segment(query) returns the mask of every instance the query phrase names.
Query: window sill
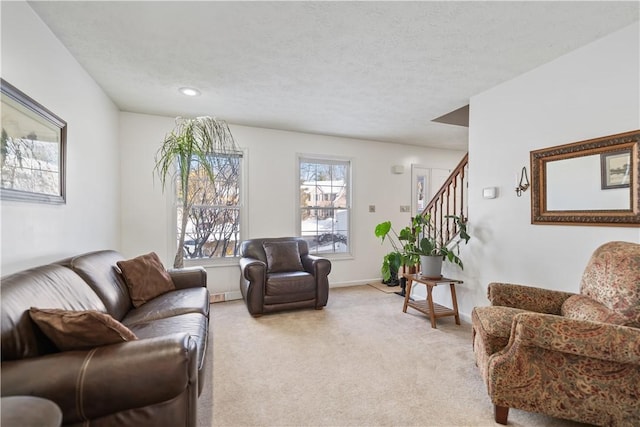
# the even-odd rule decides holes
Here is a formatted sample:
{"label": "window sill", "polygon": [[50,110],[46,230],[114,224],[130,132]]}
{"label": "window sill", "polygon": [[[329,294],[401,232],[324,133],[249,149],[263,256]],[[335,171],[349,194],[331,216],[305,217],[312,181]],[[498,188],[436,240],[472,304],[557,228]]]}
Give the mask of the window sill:
{"label": "window sill", "polygon": [[238,267],[239,263],[239,257],[228,257],[230,258],[214,259],[208,259],[204,258],[200,259],[193,259],[185,260],[184,263],[185,267],[201,266],[205,268],[233,267]]}
{"label": "window sill", "polygon": [[353,260],[356,258],[351,254],[310,254],[310,255],[328,259],[331,261],[342,261]]}

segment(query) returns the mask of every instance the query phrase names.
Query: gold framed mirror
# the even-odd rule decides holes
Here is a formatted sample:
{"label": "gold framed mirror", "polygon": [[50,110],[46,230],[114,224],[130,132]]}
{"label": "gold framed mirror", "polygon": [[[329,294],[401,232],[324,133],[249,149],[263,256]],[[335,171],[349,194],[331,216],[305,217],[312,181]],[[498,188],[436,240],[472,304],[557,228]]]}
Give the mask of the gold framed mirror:
{"label": "gold framed mirror", "polygon": [[640,227],[640,215],[639,152],[640,130],[629,132],[531,151],[530,155],[532,182],[532,197],[531,224],[583,225]]}

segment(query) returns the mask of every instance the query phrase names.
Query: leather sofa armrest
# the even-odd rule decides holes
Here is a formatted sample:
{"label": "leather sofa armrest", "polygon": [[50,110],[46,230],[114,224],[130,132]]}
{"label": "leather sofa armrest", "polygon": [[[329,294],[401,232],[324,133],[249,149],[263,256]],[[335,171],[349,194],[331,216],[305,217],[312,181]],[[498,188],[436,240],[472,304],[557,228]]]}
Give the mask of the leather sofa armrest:
{"label": "leather sofa armrest", "polygon": [[266,263],[263,262],[257,259],[246,257],[242,257],[239,262],[242,275],[245,280],[247,280],[253,284],[260,284],[264,285],[266,278]]}
{"label": "leather sofa armrest", "polygon": [[503,283],[492,282],[488,285],[487,296],[493,306],[503,306],[527,310],[535,312],[559,315],[561,312],[561,307],[565,300],[575,293],[565,292],[517,284]]}
{"label": "leather sofa armrest", "polygon": [[514,317],[515,328],[513,329],[510,344],[523,346],[538,347],[543,349],[620,363],[640,365],[640,329],[606,323],[583,320],[579,320],[558,316],[535,313],[520,313]]}
{"label": "leather sofa armrest", "polygon": [[320,308],[326,306],[328,299],[329,287],[328,276],[331,271],[331,263],[328,259],[308,254],[301,257],[302,262],[304,269],[315,277],[317,287],[316,290],[316,308]]}
{"label": "leather sofa armrest", "polygon": [[2,363],[2,375],[1,392],[3,396],[14,395],[35,395],[54,401],[62,410],[65,424],[76,423],[133,408],[139,408],[156,403],[169,401],[186,392],[192,392],[197,397],[197,357],[196,342],[187,334],[182,333],[155,338],[139,340],[99,347],[86,351],[68,351],[45,356]]}
{"label": "leather sofa armrest", "polygon": [[240,289],[250,314],[255,315],[263,314],[267,267],[266,263],[254,258],[246,257],[242,257],[239,261],[241,271],[240,282]]}
{"label": "leather sofa armrest", "polygon": [[168,271],[177,289],[181,289],[197,287],[207,287],[207,274],[205,268],[198,266],[193,267],[186,267],[178,269],[169,269]]}
{"label": "leather sofa armrest", "polygon": [[317,277],[324,277],[328,276],[331,270],[331,262],[327,259],[322,257],[311,255],[305,255],[301,257],[304,270]]}

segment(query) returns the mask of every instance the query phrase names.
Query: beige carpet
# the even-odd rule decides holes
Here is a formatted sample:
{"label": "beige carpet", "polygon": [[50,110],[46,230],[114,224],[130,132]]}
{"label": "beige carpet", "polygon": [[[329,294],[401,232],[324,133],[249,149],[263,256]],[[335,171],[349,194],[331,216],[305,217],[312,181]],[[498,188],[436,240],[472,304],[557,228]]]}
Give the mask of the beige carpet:
{"label": "beige carpet", "polygon": [[[331,289],[328,306],[323,310],[299,310],[252,318],[241,300],[212,305],[211,321],[212,327],[213,368],[199,400],[198,426],[494,426],[492,407],[472,354],[470,324],[455,325],[453,318],[438,319],[438,329],[431,329],[427,317],[410,309],[402,314],[402,300],[398,295],[382,293],[369,285]],[[508,422],[511,427],[538,426],[577,426],[581,424],[511,409]]]}

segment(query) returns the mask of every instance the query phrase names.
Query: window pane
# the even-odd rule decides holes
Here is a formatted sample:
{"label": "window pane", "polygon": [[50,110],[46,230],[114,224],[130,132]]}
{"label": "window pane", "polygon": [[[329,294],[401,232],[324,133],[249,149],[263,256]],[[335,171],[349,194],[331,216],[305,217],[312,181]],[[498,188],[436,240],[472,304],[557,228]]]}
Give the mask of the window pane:
{"label": "window pane", "polygon": [[301,236],[308,240],[311,253],[349,253],[349,217],[350,213],[349,200],[349,174],[350,162],[342,161],[307,159],[300,159],[300,202]]}
{"label": "window pane", "polygon": [[[232,257],[237,256],[240,242],[240,184],[241,156],[220,156],[212,155],[209,159],[209,167],[214,179],[212,182],[205,166],[196,162],[192,162],[192,170],[189,176],[189,187],[187,193],[191,207],[188,213],[184,247],[184,255],[186,259]],[[177,222],[178,232],[178,239],[183,217],[182,215],[183,195],[179,193]],[[181,188],[180,181],[177,189]]]}

